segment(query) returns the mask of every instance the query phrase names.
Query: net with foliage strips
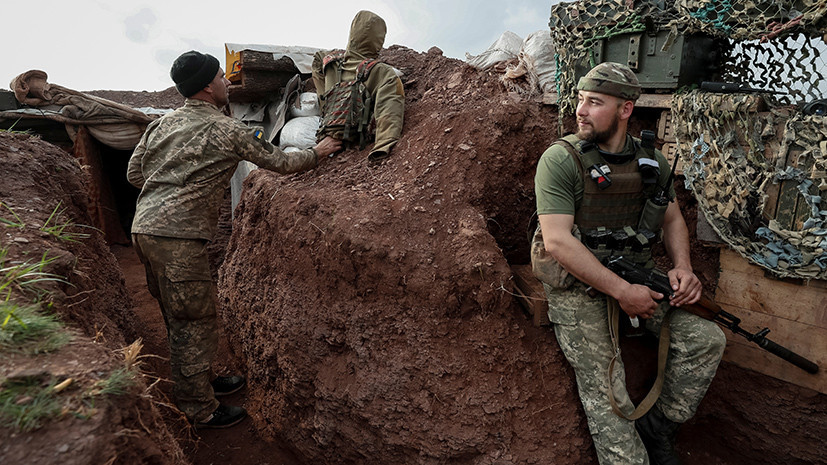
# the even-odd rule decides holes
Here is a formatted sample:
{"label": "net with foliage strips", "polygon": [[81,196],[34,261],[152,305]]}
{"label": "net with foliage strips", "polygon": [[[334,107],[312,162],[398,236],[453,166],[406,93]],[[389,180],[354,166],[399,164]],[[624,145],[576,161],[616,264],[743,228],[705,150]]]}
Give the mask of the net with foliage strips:
{"label": "net with foliage strips", "polygon": [[705,34],[715,38],[721,46],[719,74],[714,79],[773,92],[756,95],[741,93],[720,94],[698,90],[696,85],[673,89],[672,118],[678,153],[684,163],[685,186],[694,193],[708,222],[729,245],[751,261],[782,277],[827,279],[827,117],[822,110],[808,110],[806,105],[827,97],[827,0],[678,0],[673,2],[597,0],[555,4],[551,10],[550,29],[556,50],[558,103],[561,116],[573,113],[576,105],[576,70],[595,66],[595,45],[601,40],[624,34],[658,31],[669,31],[661,52],[667,52],[678,35]]}

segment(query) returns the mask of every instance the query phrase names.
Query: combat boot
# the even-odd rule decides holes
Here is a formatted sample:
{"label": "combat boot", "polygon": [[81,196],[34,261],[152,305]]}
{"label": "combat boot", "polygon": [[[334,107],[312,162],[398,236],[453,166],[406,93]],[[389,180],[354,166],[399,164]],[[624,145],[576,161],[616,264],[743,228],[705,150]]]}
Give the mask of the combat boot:
{"label": "combat boot", "polygon": [[235,376],[220,376],[211,381],[215,397],[229,395],[239,391],[244,387],[246,383],[243,377],[233,375]]}
{"label": "combat boot", "polygon": [[650,461],[652,465],[680,465],[680,460],[678,455],[674,448],[676,435],[680,424],[670,420],[654,405],[646,414],[635,422],[635,426],[647,450]]}
{"label": "combat boot", "polygon": [[247,413],[245,409],[241,407],[221,404],[204,420],[195,423],[196,429],[211,428],[227,428],[236,425],[246,417]]}

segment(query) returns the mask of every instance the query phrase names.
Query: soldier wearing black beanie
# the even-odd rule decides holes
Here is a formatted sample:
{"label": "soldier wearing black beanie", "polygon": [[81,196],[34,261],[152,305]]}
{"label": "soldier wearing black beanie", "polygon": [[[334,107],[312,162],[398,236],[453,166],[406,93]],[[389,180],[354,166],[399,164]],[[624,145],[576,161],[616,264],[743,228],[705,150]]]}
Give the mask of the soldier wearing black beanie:
{"label": "soldier wearing black beanie", "polygon": [[220,67],[219,62],[216,58],[211,55],[201,53],[197,51],[189,51],[179,56],[173,64],[170,73],[171,78],[175,82],[177,90],[185,97],[188,98],[195,94],[210,84],[215,77]]}

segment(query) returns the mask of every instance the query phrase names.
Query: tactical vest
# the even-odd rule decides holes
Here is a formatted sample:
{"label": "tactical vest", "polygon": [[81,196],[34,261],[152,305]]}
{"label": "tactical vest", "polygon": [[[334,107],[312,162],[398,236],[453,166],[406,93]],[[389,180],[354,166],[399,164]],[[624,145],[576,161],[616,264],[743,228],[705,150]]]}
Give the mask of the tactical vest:
{"label": "tactical vest", "polygon": [[[637,138],[633,140],[637,148],[634,158],[624,164],[611,164],[600,155],[596,145],[585,144],[575,135],[569,135],[554,143],[565,148],[574,159],[583,178],[584,188],[582,201],[575,213],[574,222],[583,234],[584,243],[591,231],[621,232],[629,236],[628,247],[634,242],[644,207],[657,188],[657,183],[645,185],[639,167],[639,159],[647,159],[646,163],[657,163],[654,156],[654,147],[644,149]],[[601,189],[592,174],[590,169],[595,166],[608,165],[611,184],[607,188]],[[641,263],[648,263],[651,257],[648,242],[635,254],[634,261]],[[612,252],[601,245],[599,249],[586,245],[600,259]],[[659,235],[660,225],[652,233],[647,241]],[[580,151],[583,146],[589,146],[585,152]],[[630,251],[626,249],[625,254],[630,255]],[[636,237],[640,242],[644,238]],[[615,253],[624,252],[616,250]]]}
{"label": "tactical vest", "polygon": [[328,136],[332,136],[343,141],[352,143],[359,142],[360,149],[364,149],[373,133],[375,125],[372,114],[373,104],[372,97],[365,84],[371,69],[377,64],[379,60],[363,60],[357,67],[356,77],[352,80],[342,81],[342,70],[345,59],[345,51],[337,50],[323,58],[322,71],[323,75],[329,65],[336,66],[337,84],[323,94],[322,119],[317,134],[318,139]]}

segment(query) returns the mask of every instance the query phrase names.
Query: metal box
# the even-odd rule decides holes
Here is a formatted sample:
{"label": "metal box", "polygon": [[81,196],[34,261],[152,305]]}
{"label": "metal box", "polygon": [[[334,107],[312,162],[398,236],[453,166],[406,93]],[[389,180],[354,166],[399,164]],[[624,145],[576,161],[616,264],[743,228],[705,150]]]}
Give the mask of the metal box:
{"label": "metal box", "polygon": [[[664,51],[664,46],[669,38],[669,30],[662,30],[655,32],[647,32],[624,34],[598,40],[592,47],[592,51],[595,63],[614,62],[625,64],[635,72],[644,91],[673,91],[683,86],[701,83],[705,80],[712,80],[713,76],[720,71],[722,50],[720,41],[705,35],[677,35],[671,45]],[[590,68],[588,61],[575,69],[576,79],[586,74]]]}

